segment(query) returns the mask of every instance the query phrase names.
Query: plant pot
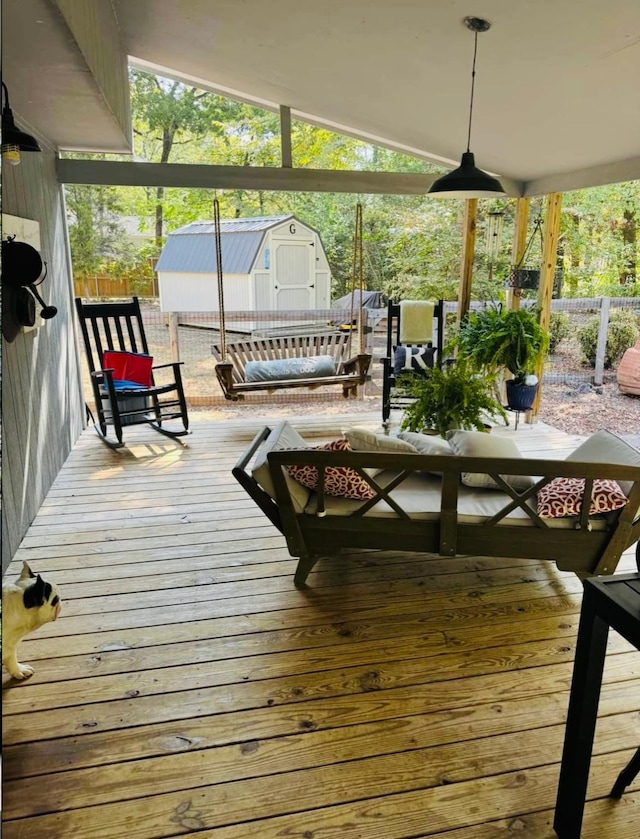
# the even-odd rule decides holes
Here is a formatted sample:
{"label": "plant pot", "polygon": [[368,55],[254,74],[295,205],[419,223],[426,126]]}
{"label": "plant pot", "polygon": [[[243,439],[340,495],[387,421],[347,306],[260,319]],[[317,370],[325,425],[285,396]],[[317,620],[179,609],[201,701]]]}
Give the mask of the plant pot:
{"label": "plant pot", "polygon": [[526,289],[533,290],[538,289],[540,281],[540,269],[520,269],[513,269],[512,275],[513,287],[520,289]]}
{"label": "plant pot", "polygon": [[506,383],[507,404],[510,409],[516,411],[527,411],[532,408],[538,388],[538,384],[530,385],[518,383],[513,380],[508,380]]}

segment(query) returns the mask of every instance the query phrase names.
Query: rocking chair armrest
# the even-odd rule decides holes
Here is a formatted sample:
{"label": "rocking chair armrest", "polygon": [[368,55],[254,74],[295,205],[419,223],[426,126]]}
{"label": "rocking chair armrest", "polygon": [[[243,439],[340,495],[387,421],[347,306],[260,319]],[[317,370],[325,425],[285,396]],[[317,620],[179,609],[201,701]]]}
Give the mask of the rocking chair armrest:
{"label": "rocking chair armrest", "polygon": [[155,365],[151,368],[154,370],[158,370],[166,368],[170,368],[170,367],[174,369],[178,366],[182,366],[184,364],[183,360],[178,362],[172,362],[160,365]]}
{"label": "rocking chair armrest", "polygon": [[90,372],[91,378],[112,378],[116,368],[105,368],[103,369],[98,369]]}

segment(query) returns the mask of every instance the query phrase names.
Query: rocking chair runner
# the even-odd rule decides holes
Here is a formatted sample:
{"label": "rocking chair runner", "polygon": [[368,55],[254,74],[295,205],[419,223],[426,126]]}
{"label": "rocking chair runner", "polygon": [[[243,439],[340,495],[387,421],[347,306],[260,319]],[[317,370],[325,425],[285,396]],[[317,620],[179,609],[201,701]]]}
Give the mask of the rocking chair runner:
{"label": "rocking chair runner", "polygon": [[[328,385],[341,385],[345,398],[356,394],[358,386],[365,383],[372,357],[365,349],[364,313],[362,304],[364,284],[363,270],[362,227],[362,206],[357,204],[353,259],[353,275],[351,299],[351,324],[354,320],[356,281],[360,289],[357,321],[359,337],[359,351],[357,355],[346,360],[336,359],[339,363],[335,374],[302,378],[274,378],[267,381],[246,381],[244,377],[244,363],[252,359],[273,360],[278,356],[269,357],[269,344],[264,340],[245,341],[227,345],[226,333],[219,205],[217,198],[214,202],[214,221],[218,294],[220,323],[220,345],[211,348],[218,361],[215,368],[217,378],[226,399],[236,401],[244,399],[246,393],[261,391],[272,391],[293,387],[315,388]],[[286,358],[304,358],[303,351],[312,346],[319,352],[323,352],[323,341],[302,342],[299,337],[291,340],[291,345],[286,347]],[[348,348],[350,357],[352,336],[350,329],[348,340]]]}
{"label": "rocking chair runner", "polygon": [[[123,425],[147,424],[160,433],[172,438],[188,435],[188,417],[180,370],[181,362],[152,366],[138,299],[134,297],[131,302],[117,303],[95,303],[85,304],[77,297],[75,303],[84,342],[97,416],[94,428],[103,441],[113,449],[123,446]],[[120,353],[133,354],[133,360],[140,362],[148,361],[150,369],[146,382],[140,384],[133,381],[119,380],[109,355],[105,358],[105,353]],[[172,370],[172,381],[162,384],[155,384],[153,373],[163,370]],[[181,420],[182,430],[173,430],[165,427],[164,422]],[[116,440],[110,439],[107,433],[107,425],[112,425]]]}

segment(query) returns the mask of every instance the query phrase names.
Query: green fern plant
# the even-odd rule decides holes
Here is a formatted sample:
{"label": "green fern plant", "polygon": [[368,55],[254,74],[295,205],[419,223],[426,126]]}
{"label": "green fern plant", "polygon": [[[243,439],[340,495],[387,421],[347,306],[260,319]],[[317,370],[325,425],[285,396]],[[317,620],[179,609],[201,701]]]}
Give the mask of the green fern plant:
{"label": "green fern plant", "polygon": [[476,370],[486,370],[496,375],[501,368],[508,368],[517,383],[523,383],[526,377],[534,372],[536,366],[544,357],[549,345],[549,334],[542,329],[534,313],[526,309],[504,310],[500,307],[492,307],[470,313],[467,319],[462,325],[457,338],[458,351]]}
{"label": "green fern plant", "polygon": [[486,430],[486,420],[501,418],[506,421],[506,412],[495,396],[495,380],[490,376],[479,374],[465,361],[450,362],[442,368],[434,367],[424,376],[404,375],[399,381],[399,388],[403,394],[416,400],[405,409],[401,430],[419,431],[437,431],[443,438],[450,429]]}

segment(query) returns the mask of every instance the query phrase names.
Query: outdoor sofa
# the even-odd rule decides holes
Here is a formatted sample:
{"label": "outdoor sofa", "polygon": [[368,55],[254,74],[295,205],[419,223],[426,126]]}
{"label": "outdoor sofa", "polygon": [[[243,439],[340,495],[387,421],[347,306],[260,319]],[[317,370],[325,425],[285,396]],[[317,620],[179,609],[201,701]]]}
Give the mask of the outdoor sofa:
{"label": "outdoor sofa", "polygon": [[[348,550],[410,551],[442,556],[475,555],[554,561],[559,569],[575,572],[581,577],[614,573],[622,553],[640,539],[640,453],[620,438],[603,430],[592,436],[564,460],[521,458],[513,442],[515,457],[478,456],[485,449],[504,449],[494,435],[463,433],[463,453],[443,457],[444,441],[419,435],[406,435],[427,451],[438,450],[438,455],[406,450],[384,450],[395,443],[370,434],[370,450],[326,451],[306,441],[285,421],[274,427],[261,430],[233,469],[233,475],[285,538],[290,555],[299,559],[293,582],[302,587],[317,560]],[[570,485],[573,478],[585,479],[580,491],[580,514],[550,518],[539,514],[539,498],[552,487]],[[374,495],[364,501],[327,494],[332,469],[350,468]],[[623,493],[622,507],[610,512],[593,512],[591,498],[595,480],[613,481]],[[304,468],[306,474],[316,467],[317,488],[313,491],[292,478],[288,468]]]}

